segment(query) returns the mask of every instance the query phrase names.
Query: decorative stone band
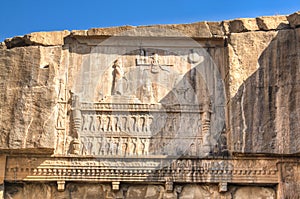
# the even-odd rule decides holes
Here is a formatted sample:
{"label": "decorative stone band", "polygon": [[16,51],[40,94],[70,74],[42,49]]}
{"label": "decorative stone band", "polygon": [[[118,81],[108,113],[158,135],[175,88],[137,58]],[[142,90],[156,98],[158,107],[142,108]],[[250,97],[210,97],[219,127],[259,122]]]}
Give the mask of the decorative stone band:
{"label": "decorative stone band", "polygon": [[150,104],[138,104],[118,103],[81,103],[80,106],[80,110],[85,111],[116,111],[123,112],[121,111],[130,112],[169,112],[190,113],[198,113],[206,111],[212,112],[209,110],[203,110],[203,105],[199,105],[185,104],[172,105]]}
{"label": "decorative stone band", "polygon": [[8,156],[5,172],[5,181],[11,182],[18,181],[77,181],[100,182],[143,182],[164,183],[168,182],[189,183],[200,183],[204,182],[211,183],[263,183],[274,184],[278,183],[277,159],[230,159],[226,160],[222,159],[208,159],[186,158],[174,159],[170,157],[126,158],[117,157],[103,158],[99,158],[95,159],[90,157],[84,158],[78,156],[70,157],[36,157]]}

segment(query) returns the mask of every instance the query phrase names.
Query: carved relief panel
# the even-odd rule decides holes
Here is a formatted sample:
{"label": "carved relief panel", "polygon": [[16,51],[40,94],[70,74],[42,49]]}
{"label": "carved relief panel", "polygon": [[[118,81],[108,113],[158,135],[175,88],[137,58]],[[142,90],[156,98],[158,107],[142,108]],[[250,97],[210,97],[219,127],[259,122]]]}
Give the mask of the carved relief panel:
{"label": "carved relief panel", "polygon": [[[219,136],[224,130],[224,92],[223,83],[216,68],[206,50],[194,44],[190,43],[185,46],[168,47],[144,47],[131,44],[119,44],[127,40],[120,39],[117,46],[109,42],[95,47],[95,51],[83,57],[82,65],[78,72],[76,80],[70,92],[69,108],[66,117],[70,119],[64,137],[65,153],[70,154],[96,156],[158,156],[162,155],[169,156],[204,156],[214,152],[214,148],[222,148],[226,141],[219,145]],[[154,45],[152,39],[143,38],[148,46]]]}

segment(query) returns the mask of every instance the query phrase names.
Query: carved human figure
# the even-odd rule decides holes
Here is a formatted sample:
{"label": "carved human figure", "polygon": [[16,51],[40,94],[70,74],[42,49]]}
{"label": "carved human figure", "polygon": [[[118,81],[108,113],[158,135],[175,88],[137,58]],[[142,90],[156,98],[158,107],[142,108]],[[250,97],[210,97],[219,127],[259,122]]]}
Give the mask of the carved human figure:
{"label": "carved human figure", "polygon": [[101,155],[106,155],[107,153],[107,149],[108,151],[107,146],[107,141],[105,137],[103,137],[102,140],[101,147],[100,152],[101,150]]}
{"label": "carved human figure", "polygon": [[138,147],[137,154],[140,155],[144,155],[145,146],[144,139],[138,139],[137,142],[137,149]]}
{"label": "carved human figure", "polygon": [[87,137],[87,143],[88,155],[92,155],[94,146],[93,143],[93,138],[89,137],[88,139]]}
{"label": "carved human figure", "polygon": [[79,155],[80,153],[80,141],[76,138],[72,141],[72,145],[71,152],[72,150],[71,154]]}
{"label": "carved human figure", "polygon": [[104,115],[102,115],[101,118],[100,130],[103,132],[107,131],[108,127],[107,129],[108,125],[108,120],[109,122],[108,116]]}
{"label": "carved human figure", "polygon": [[88,150],[87,147],[87,140],[84,136],[81,140],[81,154],[83,155],[87,155]]}
{"label": "carved human figure", "polygon": [[105,153],[104,151],[105,155],[109,155],[111,151],[111,149],[109,148],[111,148],[110,144],[110,140],[108,139],[106,139],[105,146]]}
{"label": "carved human figure", "polygon": [[116,61],[115,59],[113,66],[112,65],[113,70],[113,74],[112,91],[112,95],[122,95],[124,92],[124,87],[126,79],[124,76],[125,74],[122,65],[121,60],[117,59]]}
{"label": "carved human figure", "polygon": [[136,138],[130,138],[128,142],[128,154],[131,155],[135,155],[136,153]]}
{"label": "carved human figure", "polygon": [[64,132],[63,130],[59,130],[57,131],[57,135],[56,150],[56,154],[61,154],[63,153],[64,139],[63,141],[64,137]]}
{"label": "carved human figure", "polygon": [[118,147],[119,145],[118,138],[113,138],[112,136],[111,141],[111,154],[114,155],[118,155]]}
{"label": "carved human figure", "polygon": [[138,124],[140,125],[138,125],[141,133],[142,131],[144,134],[145,130],[145,116],[143,116],[139,117],[139,119]]}
{"label": "carved human figure", "polygon": [[119,131],[124,132],[126,132],[127,128],[127,120],[128,122],[127,116],[120,116],[119,120],[120,118],[120,124],[121,122],[120,127],[121,125],[121,130]]}
{"label": "carved human figure", "polygon": [[117,132],[121,132],[123,129],[122,121],[122,117],[119,115],[115,118],[116,122],[116,130]]}
{"label": "carved human figure", "polygon": [[117,131],[118,119],[118,117],[112,115],[111,117],[112,119],[112,129],[115,133]]}
{"label": "carved human figure", "polygon": [[102,139],[104,138],[100,137],[102,138],[97,138],[96,147],[94,148],[96,148],[94,156],[95,155],[101,155],[102,153],[101,154],[102,144]]}
{"label": "carved human figure", "polygon": [[82,130],[84,131],[88,131],[90,126],[91,120],[91,116],[89,115],[82,115]]}
{"label": "carved human figure", "polygon": [[146,117],[145,120],[145,132],[151,132],[151,125],[153,121],[153,116],[150,115]]}
{"label": "carved human figure", "polygon": [[129,117],[128,118],[127,124],[126,128],[127,126],[127,131],[130,132],[135,130],[134,126],[136,121],[136,118],[133,116]]}
{"label": "carved human figure", "polygon": [[108,152],[107,153],[108,155],[112,155],[115,147],[114,144],[112,136],[111,138],[109,138],[107,142],[107,146]]}
{"label": "carved human figure", "polygon": [[121,141],[122,139],[121,148],[122,148],[121,151],[122,155],[125,155],[123,156],[127,155],[128,144],[127,143],[128,139],[126,138],[122,138]]}
{"label": "carved human figure", "polygon": [[154,99],[152,84],[151,80],[148,78],[147,78],[145,83],[142,88],[142,101],[145,103],[152,103]]}
{"label": "carved human figure", "polygon": [[108,126],[107,131],[111,131],[110,132],[114,131],[114,118],[115,117],[111,116],[106,117],[108,118]]}
{"label": "carved human figure", "polygon": [[132,150],[132,154],[135,155],[137,154],[137,138],[133,138],[132,140],[133,146]]}
{"label": "carved human figure", "polygon": [[196,145],[193,143],[192,143],[189,148],[189,152],[188,155],[193,156],[195,156],[197,151],[196,149]]}
{"label": "carved human figure", "polygon": [[149,154],[150,141],[147,137],[144,141],[144,153],[142,154],[147,155]]}
{"label": "carved human figure", "polygon": [[147,59],[146,55],[146,51],[144,49],[140,49],[140,53],[138,59],[140,64],[144,64],[148,61],[145,59]]}
{"label": "carved human figure", "polygon": [[66,100],[65,97],[65,87],[64,89],[65,85],[64,82],[61,78],[59,81],[60,84],[59,85],[58,102],[58,109],[57,126],[58,128],[62,128],[64,127],[65,115],[66,114],[65,111],[65,106],[64,101]]}
{"label": "carved human figure", "polygon": [[93,115],[92,117],[91,115],[91,122],[90,129],[92,132],[96,132],[98,128],[99,122],[98,117],[97,119],[97,115]]}
{"label": "carved human figure", "polygon": [[135,115],[131,118],[134,120],[132,120],[133,122],[132,125],[133,123],[132,127],[132,131],[137,132],[139,132],[139,115]]}
{"label": "carved human figure", "polygon": [[158,73],[159,71],[159,67],[160,63],[159,62],[159,58],[157,53],[153,53],[151,57],[150,55],[151,61],[150,59],[151,68],[151,72],[154,73]]}
{"label": "carved human figure", "polygon": [[73,137],[71,136],[66,136],[65,143],[65,149],[64,154],[70,154],[71,153],[70,148],[72,148],[73,147],[71,143],[72,143],[73,139]]}

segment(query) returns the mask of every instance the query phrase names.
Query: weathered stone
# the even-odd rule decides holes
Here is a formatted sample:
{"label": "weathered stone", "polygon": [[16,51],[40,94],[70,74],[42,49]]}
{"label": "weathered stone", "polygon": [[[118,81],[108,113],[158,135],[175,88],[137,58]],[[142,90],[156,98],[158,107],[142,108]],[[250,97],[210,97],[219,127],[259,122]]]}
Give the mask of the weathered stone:
{"label": "weathered stone", "polygon": [[70,34],[70,32],[65,30],[65,31],[47,32],[41,32],[31,33],[24,36],[25,42],[30,45],[34,45],[53,46],[62,46],[64,43],[64,38]]}
{"label": "weathered stone", "polygon": [[180,193],[180,198],[185,199],[191,199],[206,198],[210,198],[211,194],[209,190],[209,186],[190,185],[189,185],[188,185],[184,187],[181,194]]}
{"label": "weathered stone", "polygon": [[[10,50],[4,50],[0,57],[0,65],[2,73],[1,78],[1,115],[1,148],[11,149],[22,148],[53,148],[54,144],[54,133],[55,123],[53,119],[54,114],[53,109],[55,106],[55,99],[54,80],[56,77],[57,64],[60,59],[61,47],[49,49],[45,51],[41,48],[32,46],[30,47],[15,48]],[[51,57],[44,58],[49,50],[53,53]]]}
{"label": "weathered stone", "polygon": [[180,31],[182,31],[186,36],[191,37],[201,37],[208,38],[212,37],[212,32],[211,32],[207,23],[208,22],[197,22],[199,23],[195,23],[188,25],[177,25],[176,28],[177,29]]}
{"label": "weathered stone", "polygon": [[7,48],[12,48],[17,47],[34,45],[49,46],[62,46],[64,43],[64,38],[70,34],[70,32],[65,30],[66,31],[46,32],[39,32],[31,33],[21,37],[22,36],[18,36],[13,38],[7,39],[5,41]]}
{"label": "weathered stone", "polygon": [[4,184],[0,184],[0,197],[1,199],[4,198]]}
{"label": "weathered stone", "polygon": [[103,28],[92,28],[87,31],[87,35],[90,36],[108,36],[117,35],[124,32],[125,31],[131,30],[135,28],[134,26],[122,26],[120,27]]}
{"label": "weathered stone", "polygon": [[250,76],[258,69],[260,65],[259,66],[258,60],[261,54],[264,50],[269,45],[272,40],[276,36],[277,32],[273,31],[264,32],[258,31],[259,32],[234,33],[230,34],[228,41],[228,51],[229,55],[228,57],[230,72],[229,80],[230,92],[231,97],[233,97],[244,81]]}
{"label": "weathered stone", "polygon": [[5,41],[4,42],[7,48],[11,48],[18,47],[26,46],[30,45],[26,43],[24,39],[24,36],[16,36],[16,37],[5,39]]}
{"label": "weathered stone", "polygon": [[296,12],[288,16],[287,19],[288,20],[291,27],[294,28],[299,27],[300,25],[300,11]]}
{"label": "weathered stone", "polygon": [[[298,153],[300,149],[300,142],[297,138],[300,127],[297,122],[299,118],[300,92],[298,87],[300,82],[299,63],[299,38],[295,30],[283,30],[278,32],[273,39],[274,34],[269,35],[269,39],[264,41],[272,40],[259,56],[258,61],[258,68],[250,74],[245,75],[244,82],[239,86],[239,90],[235,96],[231,99],[231,130],[233,135],[232,146],[240,143],[242,147],[236,147],[236,151],[249,152],[278,153],[283,154]],[[242,76],[248,70],[239,72]],[[250,60],[248,59],[240,59],[243,60]]]}
{"label": "weathered stone", "polygon": [[239,18],[241,19],[236,19],[229,22],[229,29],[231,33],[237,33],[251,31],[255,31],[259,30],[259,28],[258,26],[255,18]]}
{"label": "weathered stone", "polygon": [[164,193],[164,189],[163,186],[152,185],[148,185],[147,188],[144,198],[147,199],[153,199],[160,198],[162,194],[163,191]]}
{"label": "weathered stone", "polygon": [[257,24],[260,30],[278,30],[285,29],[289,28],[289,23],[286,16],[267,16],[265,17],[260,17],[256,18],[257,22]]}
{"label": "weathered stone", "polygon": [[226,20],[221,22],[223,29],[223,30],[225,34],[225,35],[229,35],[230,33],[230,27],[229,29],[230,25],[230,20]]}
{"label": "weathered stone", "polygon": [[0,186],[4,184],[5,174],[6,157],[6,155],[2,154],[1,154],[0,155]]}
{"label": "weathered stone", "polygon": [[[145,32],[142,32],[142,35],[147,36],[151,36],[172,37],[177,36],[182,37],[199,37],[208,38],[212,36],[208,24],[205,22],[198,22],[196,23],[189,24],[171,25],[163,25],[147,26],[143,26],[137,27],[137,31],[141,32],[140,31],[139,29],[145,29]],[[150,28],[153,31],[149,31]]]}
{"label": "weathered stone", "polygon": [[152,185],[145,185],[143,186],[130,186],[127,191],[126,198],[131,199],[141,198],[150,199],[162,198],[163,192],[164,192],[164,188],[162,186]]}
{"label": "weathered stone", "polygon": [[214,36],[223,36],[225,35],[223,29],[222,23],[218,22],[207,22],[208,25],[210,29],[211,34]]}
{"label": "weathered stone", "polygon": [[87,31],[88,32],[87,30],[72,30],[71,33],[72,36],[87,36],[88,35]]}
{"label": "weathered stone", "polygon": [[0,45],[0,50],[6,49],[6,45],[5,42],[1,42]]}
{"label": "weathered stone", "polygon": [[270,188],[256,187],[240,187],[242,188],[238,188],[236,192],[235,192],[233,196],[234,196],[233,199],[245,199],[262,198],[275,199],[277,198],[274,190]]}

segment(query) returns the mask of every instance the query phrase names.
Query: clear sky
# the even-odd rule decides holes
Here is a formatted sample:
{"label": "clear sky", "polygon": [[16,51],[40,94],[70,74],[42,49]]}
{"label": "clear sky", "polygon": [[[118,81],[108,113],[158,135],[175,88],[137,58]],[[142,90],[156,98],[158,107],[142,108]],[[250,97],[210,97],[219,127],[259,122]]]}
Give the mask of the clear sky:
{"label": "clear sky", "polygon": [[245,17],[253,17],[271,15],[283,15],[290,14],[300,9],[300,4],[299,0],[204,0],[119,0],[121,1],[111,0],[24,0],[1,0],[0,23],[0,42],[6,38],[38,31],[71,30],[88,29],[94,27],[105,27],[125,25],[144,25],[159,24],[188,23],[200,21],[217,21]]}

